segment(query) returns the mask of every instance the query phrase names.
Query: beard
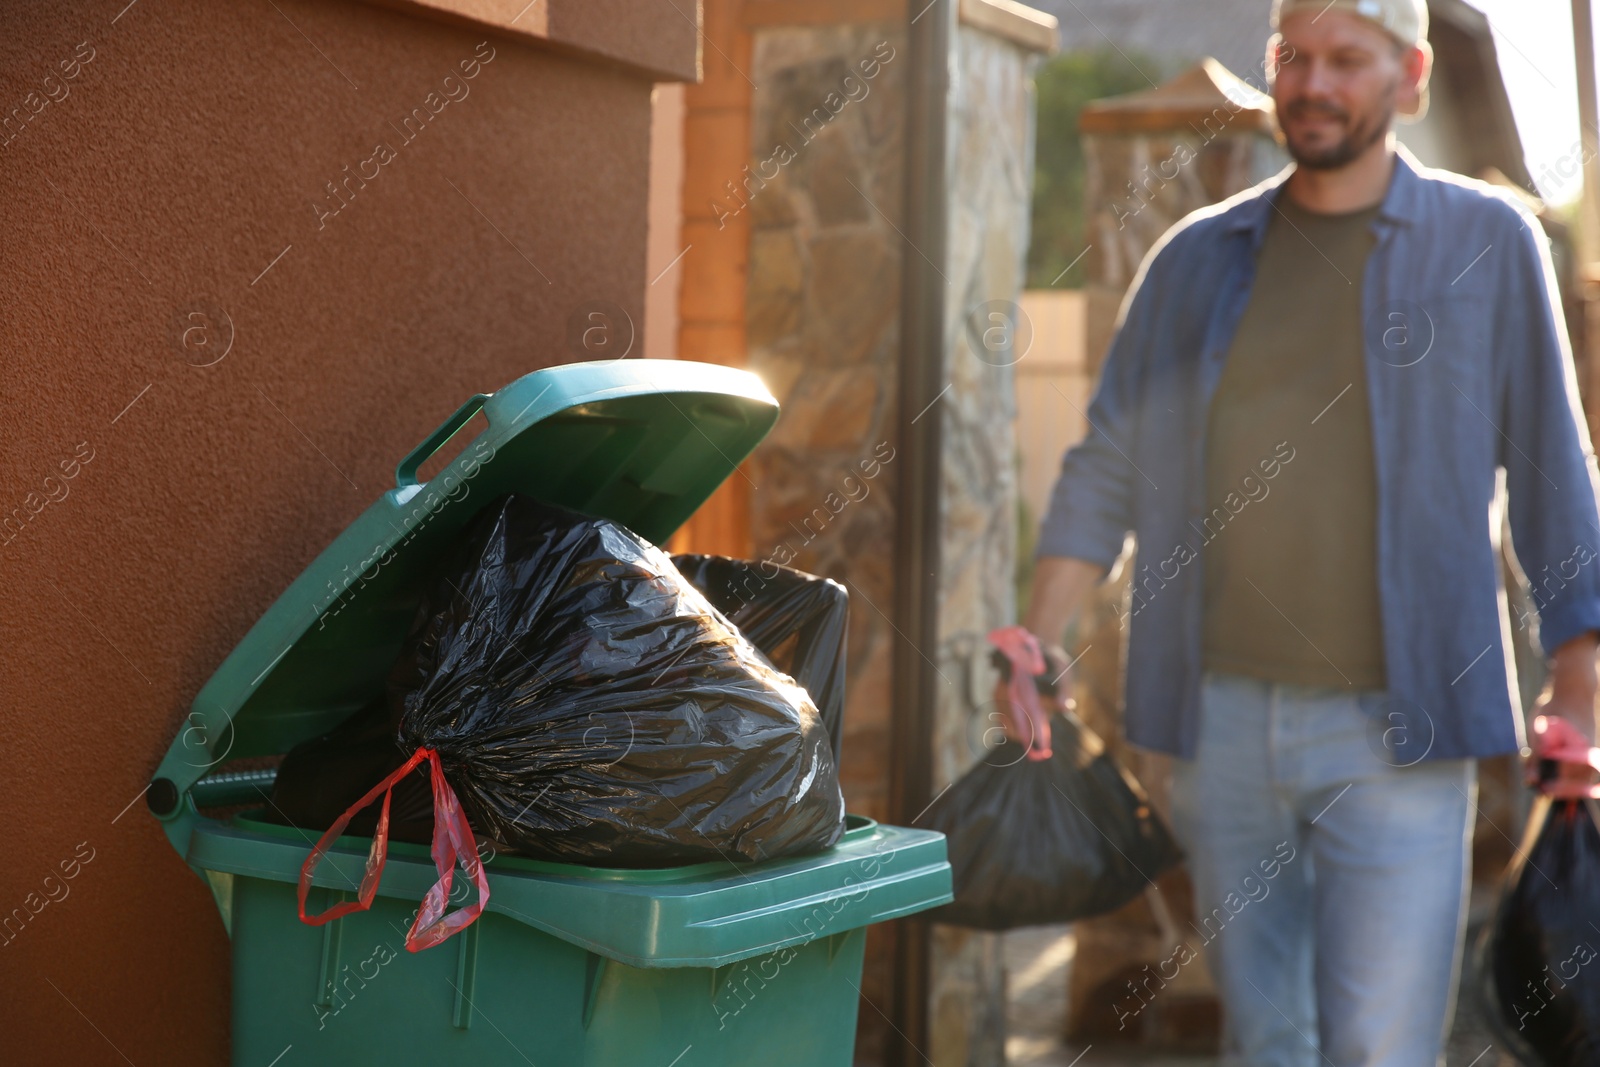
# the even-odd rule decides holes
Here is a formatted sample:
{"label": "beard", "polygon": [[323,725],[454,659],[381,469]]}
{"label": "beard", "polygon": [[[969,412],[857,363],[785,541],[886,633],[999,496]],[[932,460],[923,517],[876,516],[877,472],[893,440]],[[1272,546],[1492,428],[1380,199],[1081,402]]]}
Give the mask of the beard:
{"label": "beard", "polygon": [[1396,110],[1392,92],[1383,95],[1384,102],[1364,115],[1353,118],[1351,113],[1333,104],[1301,97],[1290,102],[1284,110],[1284,118],[1291,121],[1306,116],[1321,116],[1342,123],[1345,128],[1344,136],[1331,144],[1318,147],[1299,144],[1288,134],[1284,123],[1280,120],[1279,137],[1291,157],[1299,165],[1316,170],[1333,170],[1347,165],[1387,134]]}

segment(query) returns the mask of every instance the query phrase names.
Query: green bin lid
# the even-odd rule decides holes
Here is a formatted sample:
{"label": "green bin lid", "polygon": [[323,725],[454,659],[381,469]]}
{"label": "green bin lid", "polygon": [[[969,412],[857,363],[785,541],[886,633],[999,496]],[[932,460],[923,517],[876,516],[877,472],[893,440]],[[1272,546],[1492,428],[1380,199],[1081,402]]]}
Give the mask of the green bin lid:
{"label": "green bin lid", "polygon": [[[694,512],[765,436],[777,418],[778,405],[758,377],[746,371],[689,361],[636,359],[559,366],[528,374],[494,393],[474,396],[398,464],[395,484],[318,555],[253,626],[200,691],[152,782],[150,802],[180,854],[185,856],[196,810],[188,793],[196,781],[225,760],[282,754],[299,742],[323,733],[380,693],[440,552],[484,505],[510,491],[624,524],[648,540],[661,544]],[[418,482],[418,469],[482,411],[488,426],[431,479]]]}

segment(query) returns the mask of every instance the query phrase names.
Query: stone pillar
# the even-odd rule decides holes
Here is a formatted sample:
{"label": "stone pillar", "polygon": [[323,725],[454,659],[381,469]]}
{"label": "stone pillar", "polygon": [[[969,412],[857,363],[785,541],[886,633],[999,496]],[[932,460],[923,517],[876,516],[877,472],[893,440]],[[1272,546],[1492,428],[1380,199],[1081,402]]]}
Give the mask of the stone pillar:
{"label": "stone pillar", "polygon": [[[1029,333],[1018,312],[1029,236],[1034,129],[1031,74],[1041,53],[1054,47],[1053,27],[988,21],[999,9],[963,4],[955,38],[948,135],[950,209],[947,262],[940,267],[949,282],[946,329],[950,388],[944,395],[944,496],[939,667],[945,683],[938,709],[933,788],[940,791],[980,759],[994,674],[987,666],[986,633],[1016,620],[1017,489],[1014,364],[1025,354]],[[1005,1062],[1005,994],[1000,936],[935,924],[932,949],[931,1060],[941,1064],[1002,1067]]]}
{"label": "stone pillar", "polygon": [[[768,14],[752,22],[749,79],[761,88],[752,95],[747,165],[727,176],[714,218],[750,228],[744,321],[749,367],[761,374],[785,410],[774,432],[748,465],[749,526],[755,554],[840,579],[851,592],[849,669],[842,778],[850,811],[884,817],[891,760],[919,757],[889,747],[893,485],[901,470],[894,436],[902,259],[907,254],[903,221],[906,42],[904,12],[899,18],[843,24],[781,24]],[[933,778],[940,789],[974,761],[988,677],[980,674],[983,634],[1014,617],[1012,582],[1016,538],[1012,379],[1007,359],[974,355],[967,312],[988,302],[1016,316],[1029,226],[1033,126],[1029,76],[1035,55],[1052,46],[1055,22],[1018,6],[951,0],[926,16],[959,18],[952,68],[949,151],[951,201],[949,255],[938,268],[951,284],[945,351],[927,354],[947,367],[951,386],[938,401],[945,423],[940,648],[926,650],[950,684],[938,706]],[[1004,1061],[1004,990],[999,943],[993,936],[937,927],[934,933],[930,1039],[920,1052],[943,1066],[999,1067]],[[881,1063],[888,1004],[888,929],[870,934],[856,1062]]]}
{"label": "stone pillar", "polygon": [[[762,89],[752,97],[748,159],[722,183],[721,210],[750,227],[744,323],[750,368],[760,374],[784,408],[775,430],[751,458],[746,496],[754,555],[834,578],[847,586],[851,600],[846,707],[841,775],[849,811],[880,819],[887,817],[889,739],[892,566],[894,480],[899,471],[893,402],[897,376],[901,193],[904,181],[905,49],[904,21],[853,25],[773,25],[755,30],[748,74]],[[888,930],[875,926],[870,933],[857,1044],[860,1061],[881,1063],[889,998]]]}

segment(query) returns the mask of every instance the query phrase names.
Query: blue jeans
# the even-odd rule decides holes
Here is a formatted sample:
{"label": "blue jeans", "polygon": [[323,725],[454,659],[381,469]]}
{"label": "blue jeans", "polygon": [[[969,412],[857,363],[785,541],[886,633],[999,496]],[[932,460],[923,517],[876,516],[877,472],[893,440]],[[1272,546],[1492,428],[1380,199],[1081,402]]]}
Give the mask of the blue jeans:
{"label": "blue jeans", "polygon": [[[1306,688],[1209,673],[1203,680],[1199,745],[1195,759],[1174,761],[1173,823],[1187,853],[1195,888],[1196,920],[1189,945],[1203,950],[1221,992],[1226,1014],[1225,1063],[1263,1067],[1431,1067],[1440,1061],[1460,966],[1476,787],[1472,761],[1399,759],[1385,742],[1389,713],[1381,695]],[[1419,708],[1397,728],[1420,731],[1430,728]]]}

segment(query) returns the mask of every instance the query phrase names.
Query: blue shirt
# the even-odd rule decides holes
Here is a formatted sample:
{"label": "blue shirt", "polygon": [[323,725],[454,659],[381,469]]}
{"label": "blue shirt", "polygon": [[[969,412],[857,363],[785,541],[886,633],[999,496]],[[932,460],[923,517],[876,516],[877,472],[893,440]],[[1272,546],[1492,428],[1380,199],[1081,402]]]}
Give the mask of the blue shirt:
{"label": "blue shirt", "polygon": [[[1406,728],[1393,749],[1402,759],[1483,757],[1519,750],[1523,736],[1498,553],[1502,507],[1508,508],[1514,549],[1538,608],[1538,637],[1547,653],[1574,636],[1600,628],[1600,531],[1595,460],[1583,421],[1546,238],[1534,217],[1510,196],[1482,183],[1423,167],[1401,147],[1374,227],[1375,240],[1363,281],[1364,352],[1377,480],[1377,567],[1389,705]],[[1089,431],[1066,455],[1040,535],[1038,555],[1078,558],[1110,569],[1132,532],[1140,549],[1135,580],[1147,594],[1129,618],[1125,726],[1130,743],[1189,759],[1195,754],[1200,694],[1205,432],[1209,406],[1251,289],[1257,253],[1289,171],[1180,222],[1148,253],[1122,306],[1117,329],[1088,415]]]}

